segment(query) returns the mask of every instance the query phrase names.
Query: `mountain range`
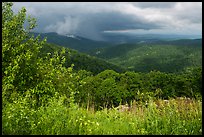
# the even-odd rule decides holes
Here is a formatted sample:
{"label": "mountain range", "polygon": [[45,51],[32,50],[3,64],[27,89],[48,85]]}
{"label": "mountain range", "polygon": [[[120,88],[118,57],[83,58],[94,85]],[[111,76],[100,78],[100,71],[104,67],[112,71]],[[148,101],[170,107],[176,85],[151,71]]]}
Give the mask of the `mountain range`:
{"label": "mountain range", "polygon": [[50,43],[57,44],[57,45],[65,47],[70,48],[77,50],[81,52],[85,52],[86,53],[91,50],[94,49],[105,47],[114,45],[108,42],[102,41],[96,41],[82,37],[78,36],[72,34],[60,35],[54,32],[46,33],[40,33],[32,32],[31,35],[33,34],[35,37],[39,35],[40,35],[41,39],[47,38],[47,42]]}
{"label": "mountain range", "polygon": [[156,70],[164,72],[181,72],[189,67],[193,67],[202,66],[202,38],[196,39],[189,38],[185,40],[181,35],[180,37],[176,36],[167,37],[168,35],[162,37],[158,37],[161,35],[143,35],[133,38],[127,36],[126,42],[121,44],[119,36],[117,43],[114,39],[109,41],[96,41],[85,38],[71,34],[63,35],[59,35],[56,33],[31,33],[35,36],[40,35],[42,39],[46,37],[48,43],[52,43],[52,45],[59,45],[59,47],[65,47],[72,51],[72,55],[68,64],[72,63],[77,64],[75,67],[77,69],[82,69],[82,68],[95,73],[98,73],[106,69],[112,69],[118,72],[127,71],[127,70],[131,71],[148,72],[152,70]]}

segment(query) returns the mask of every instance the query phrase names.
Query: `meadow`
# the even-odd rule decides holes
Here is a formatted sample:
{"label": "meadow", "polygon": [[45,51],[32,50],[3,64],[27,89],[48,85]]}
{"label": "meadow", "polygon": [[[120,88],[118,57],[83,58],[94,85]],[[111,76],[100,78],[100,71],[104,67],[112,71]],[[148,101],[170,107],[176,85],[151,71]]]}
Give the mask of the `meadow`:
{"label": "meadow", "polygon": [[23,135],[21,134],[30,135],[28,134],[37,135],[69,135],[67,134],[76,135],[144,135],[202,135],[202,101],[196,100],[185,98],[179,98],[167,100],[155,100],[157,101],[150,100],[145,104],[141,104],[134,101],[132,103],[128,108],[118,109],[115,108],[109,109],[106,108],[99,111],[95,111],[93,107],[86,108],[78,107],[78,105],[73,103],[70,104],[70,108],[64,105],[64,99],[66,99],[62,97],[58,99],[51,99],[46,107],[41,107],[37,110],[29,108],[26,103],[26,100],[20,100],[13,104],[8,104],[3,112],[2,120],[3,130],[3,134],[18,134]]}

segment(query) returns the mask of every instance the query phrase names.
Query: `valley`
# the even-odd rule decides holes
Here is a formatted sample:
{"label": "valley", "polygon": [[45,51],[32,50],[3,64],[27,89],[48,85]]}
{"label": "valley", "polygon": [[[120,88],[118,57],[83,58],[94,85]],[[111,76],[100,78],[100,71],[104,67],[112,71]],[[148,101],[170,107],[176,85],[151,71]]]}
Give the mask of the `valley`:
{"label": "valley", "polygon": [[[103,60],[115,67],[121,67],[117,69],[112,69],[118,72],[122,72],[122,67],[124,71],[125,70],[139,72],[149,72],[154,70],[157,71],[172,73],[180,73],[186,69],[192,67],[197,67],[202,66],[202,39],[179,39],[179,35],[174,37],[174,39],[177,37],[177,40],[172,40],[172,36],[161,37],[160,35],[155,38],[148,39],[149,36],[151,37],[151,35],[144,35],[147,37],[135,37],[135,41],[140,41],[133,43],[127,39],[126,44],[119,44],[109,41],[96,41],[83,38],[78,36],[79,39],[73,38],[74,34],[72,37],[68,37],[60,35],[57,35],[57,33],[44,33],[40,34],[42,39],[46,37],[48,42],[65,47],[76,50],[84,55],[84,60],[88,56],[97,60]],[[100,70],[105,70],[101,62],[100,65],[95,65],[103,68]],[[90,66],[91,62],[87,65],[85,61],[82,66]],[[79,63],[73,62],[75,64],[81,64],[82,62]],[[88,70],[95,67],[91,66]],[[34,33],[35,37],[38,33]],[[75,60],[76,62],[76,56]]]}

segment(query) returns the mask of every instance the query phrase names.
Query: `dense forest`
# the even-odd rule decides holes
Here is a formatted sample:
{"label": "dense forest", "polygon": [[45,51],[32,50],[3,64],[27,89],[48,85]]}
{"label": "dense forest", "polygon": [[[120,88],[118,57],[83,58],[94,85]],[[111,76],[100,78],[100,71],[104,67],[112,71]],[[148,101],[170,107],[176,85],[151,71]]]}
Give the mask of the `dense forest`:
{"label": "dense forest", "polygon": [[[105,107],[117,106],[121,103],[129,103],[134,100],[143,101],[148,100],[149,97],[167,99],[171,97],[178,97],[182,96],[189,97],[199,97],[202,93],[202,84],[201,67],[189,67],[184,70],[179,73],[181,74],[173,73],[169,73],[157,71],[156,70],[146,73],[139,71],[140,72],[128,71],[120,68],[104,61],[88,55],[87,54],[83,54],[71,49],[65,48],[65,56],[64,56],[66,60],[63,66],[68,67],[73,64],[74,71],[79,72],[83,72],[80,80],[87,83],[77,89],[78,93],[76,95],[78,102],[84,105],[88,102],[92,102],[98,108],[102,106]],[[46,53],[54,54],[54,52],[58,52],[58,54],[64,49],[60,46],[58,46],[51,44],[45,44],[42,48],[40,54],[42,56],[46,56]],[[143,93],[143,97],[140,97],[140,92]],[[172,66],[172,68],[178,68],[176,66]],[[171,66],[176,64],[175,61]],[[146,51],[143,49],[144,53]],[[171,68],[167,67],[165,69]],[[86,77],[82,76],[85,75]]]}
{"label": "dense forest", "polygon": [[[190,40],[182,40],[164,41],[158,40],[160,41],[154,42],[148,43],[148,42],[133,44],[125,44],[113,46],[109,48],[103,48],[96,50],[101,52],[100,53],[100,54],[95,55],[95,56],[106,59],[111,63],[121,66],[129,70],[143,72],[148,72],[152,70],[157,70],[162,72],[179,73],[190,67],[201,67],[202,65],[202,41],[201,39],[197,39],[193,40],[189,39]],[[115,51],[112,53],[113,49]],[[92,55],[94,55],[93,52]]]}
{"label": "dense forest", "polygon": [[[103,59],[88,55],[89,54],[82,53],[75,50],[69,48],[65,48],[65,56],[66,60],[65,61],[64,66],[67,67],[71,66],[71,64],[74,64],[74,70],[84,70],[92,72],[95,75],[107,69],[109,69],[113,70],[117,72],[125,72],[126,69],[123,68],[119,66],[107,62]],[[46,43],[41,49],[40,55],[41,57],[46,56],[47,52],[48,53],[54,54],[55,51],[59,52],[62,51],[63,48],[60,46],[54,44]]]}
{"label": "dense forest", "polygon": [[[149,46],[141,44],[123,45],[113,54],[106,50],[99,55],[102,59],[68,48],[48,43],[39,36],[30,35],[30,31],[36,26],[36,19],[26,15],[26,8],[22,8],[16,15],[12,10],[13,3],[6,2],[2,4],[2,134],[86,134],[202,134],[202,86],[201,45],[185,47],[180,47],[165,45],[153,45]],[[121,113],[114,108],[125,104],[131,106],[138,105],[136,113]],[[155,101],[169,100],[170,104],[163,109],[159,109],[151,105]],[[122,47],[132,49],[125,55],[120,52]],[[185,99],[190,100],[190,106],[186,106]],[[145,64],[140,64],[139,55]],[[175,104],[178,98],[181,98],[180,103]],[[24,26],[25,21],[30,25]],[[173,73],[179,69],[180,73]],[[127,69],[133,65],[133,69]],[[147,53],[149,57],[143,56]],[[166,117],[172,114],[171,118]],[[108,58],[108,62],[104,59]],[[146,67],[145,71],[141,71]],[[142,110],[142,114],[138,115]],[[193,120],[193,124],[189,122]]]}

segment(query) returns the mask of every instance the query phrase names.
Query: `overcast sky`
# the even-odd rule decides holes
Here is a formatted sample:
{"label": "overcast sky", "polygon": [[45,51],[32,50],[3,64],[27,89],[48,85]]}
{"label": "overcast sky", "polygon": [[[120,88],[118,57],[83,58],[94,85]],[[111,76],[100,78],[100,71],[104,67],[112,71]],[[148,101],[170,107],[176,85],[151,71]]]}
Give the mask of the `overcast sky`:
{"label": "overcast sky", "polygon": [[63,35],[66,34],[73,34],[78,35],[97,40],[103,40],[103,34],[109,33],[128,34],[177,34],[202,35],[202,2],[57,2],[15,2],[13,8],[15,13],[23,7],[27,8],[27,14],[31,16],[36,18],[38,26],[36,27],[35,31],[40,32],[56,32]]}

